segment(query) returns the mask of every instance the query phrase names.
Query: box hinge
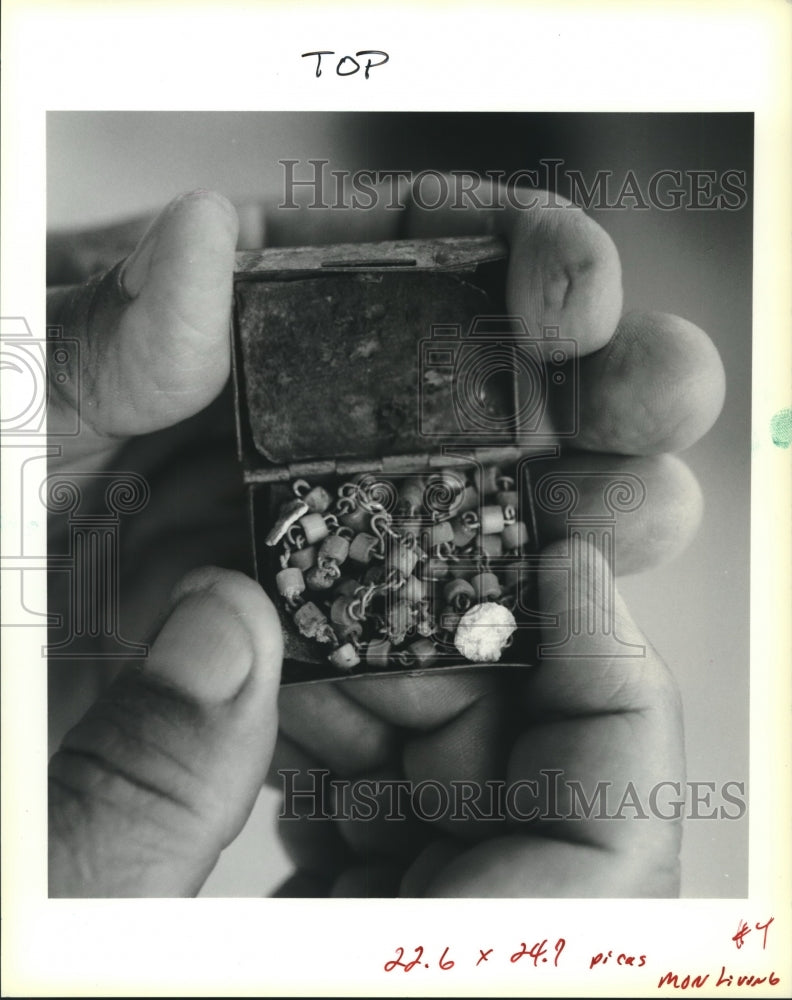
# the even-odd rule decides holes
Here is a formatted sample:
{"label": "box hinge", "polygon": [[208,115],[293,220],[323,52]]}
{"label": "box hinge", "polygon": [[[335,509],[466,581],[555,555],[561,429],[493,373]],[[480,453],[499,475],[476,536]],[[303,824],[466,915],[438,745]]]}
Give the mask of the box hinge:
{"label": "box hinge", "polygon": [[287,465],[250,469],[244,473],[245,482],[249,484],[291,482],[297,479],[305,479],[310,482],[332,478],[343,478],[362,473],[404,474],[425,472],[437,469],[458,466],[512,464],[530,452],[543,450],[510,445],[502,446],[449,449],[448,453],[441,452],[388,455],[381,458],[332,459],[296,462]]}

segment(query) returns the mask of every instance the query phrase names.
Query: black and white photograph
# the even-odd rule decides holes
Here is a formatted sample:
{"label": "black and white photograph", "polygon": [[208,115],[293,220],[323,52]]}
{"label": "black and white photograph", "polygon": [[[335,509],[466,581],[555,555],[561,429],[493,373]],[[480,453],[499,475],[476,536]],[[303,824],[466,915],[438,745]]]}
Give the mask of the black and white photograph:
{"label": "black and white photograph", "polygon": [[2,483],[3,996],[527,996],[776,995],[789,986],[789,742],[790,152],[789,12],[780,5],[513,4],[396,6],[243,4],[61,5],[8,0],[3,38]]}
{"label": "black and white photograph", "polygon": [[750,114],[199,113],[64,112],[47,116],[50,357],[65,355],[50,398],[50,422],[81,423],[48,474],[51,573],[49,658],[51,895],[61,896],[219,895],[545,897],[745,896],[748,842],[748,660],[753,124]]}

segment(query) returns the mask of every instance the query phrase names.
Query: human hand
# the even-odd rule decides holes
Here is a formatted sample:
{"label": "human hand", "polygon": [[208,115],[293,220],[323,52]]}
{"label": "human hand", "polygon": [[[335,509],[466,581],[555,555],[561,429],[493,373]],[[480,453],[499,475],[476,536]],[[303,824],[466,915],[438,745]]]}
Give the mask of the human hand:
{"label": "human hand", "polygon": [[[261,786],[274,744],[282,643],[277,613],[260,588],[240,573],[209,569],[190,572],[170,597],[167,617],[142,668],[127,668],[65,739],[50,763],[50,894],[56,896],[170,896],[196,893],[224,848],[242,828]],[[139,584],[121,587],[125,608],[139,609],[122,624],[144,638],[178,575],[205,560],[223,527],[222,509],[233,509],[242,486],[231,474],[233,448],[226,463],[212,454],[213,433],[204,457],[213,471],[205,481],[188,454],[182,483],[198,497],[190,525],[196,534],[154,560],[145,542],[160,550],[174,525],[161,515],[172,506],[165,489],[157,491],[156,464],[163,461],[164,448],[186,439],[183,422],[163,437],[149,433],[186,419],[209,404],[225,384],[229,368],[227,332],[236,230],[235,212],[224,199],[207,193],[187,196],[169,206],[118,275],[86,286],[50,292],[50,318],[81,343],[82,371],[68,383],[80,386],[81,431],[61,462],[64,474],[135,462],[127,441],[140,434],[153,490],[153,518],[132,541]],[[79,400],[54,393],[49,401],[51,430]],[[71,680],[75,672],[58,663],[51,676]],[[202,530],[201,518],[213,510],[214,524],[208,537]]]}
{"label": "human hand", "polygon": [[[681,709],[674,679],[616,596],[610,606],[611,569],[596,548],[581,546],[568,583],[551,569],[553,557],[567,554],[564,520],[540,511],[540,538],[550,541],[539,577],[539,609],[557,622],[541,635],[545,644],[566,636],[573,615],[589,623],[602,615],[635,655],[614,657],[607,636],[596,629],[575,636],[562,657],[544,659],[522,678],[494,669],[420,677],[356,679],[334,687],[285,688],[280,697],[281,734],[269,780],[287,796],[280,832],[298,870],[280,894],[492,896],[666,896],[678,893],[681,814],[659,805],[657,795],[684,784]],[[723,404],[723,368],[707,335],[679,318],[660,314],[634,314],[621,319],[620,269],[615,249],[603,231],[581,213],[564,205],[520,214],[412,212],[406,236],[502,232],[510,242],[507,306],[535,328],[555,324],[580,350],[581,428],[572,448],[551,463],[555,474],[583,475],[576,512],[582,518],[597,510],[601,476],[637,475],[646,489],[646,502],[633,514],[616,519],[615,567],[621,572],[644,570],[671,558],[689,542],[701,515],[701,494],[687,466],[670,452],[688,447],[709,428]],[[506,795],[521,782],[536,782],[510,810],[489,799],[491,783],[501,783]],[[589,815],[569,795],[575,785],[590,803],[606,787],[608,802]],[[409,790],[425,789],[434,785],[435,801],[411,807]],[[407,785],[403,803],[389,819],[396,781]],[[316,774],[328,771],[335,785],[318,788]],[[619,807],[633,793],[638,806]]]}
{"label": "human hand", "polygon": [[[603,450],[649,452],[683,446],[704,430],[719,408],[717,359],[703,335],[670,318],[651,317],[623,323],[605,351],[594,354],[582,373],[587,438],[578,443]],[[77,461],[102,463],[117,452],[119,438],[164,426],[193,413],[215,393],[227,373],[226,328],[197,321],[198,337],[189,333],[196,320],[175,325],[184,335],[160,345],[156,334],[169,313],[155,314],[164,297],[156,293],[145,307],[124,312],[124,341],[115,318],[96,311],[87,355],[97,397],[90,402],[91,432],[82,439]],[[520,231],[512,231],[511,308],[536,319],[536,302],[544,303],[538,314],[544,322],[561,321],[562,328],[577,339],[584,355],[607,343],[619,313],[618,262],[606,236],[577,211],[568,216],[540,214],[519,221]],[[574,468],[637,469],[649,486],[649,500],[636,519],[621,526],[619,568],[642,568],[670,555],[690,535],[697,517],[697,491],[685,466],[673,459],[616,459],[592,453],[562,458]],[[179,240],[167,247],[159,259],[177,264],[169,271],[174,283],[163,282],[166,294],[190,287],[181,278],[194,278],[202,296],[208,287],[228,288],[230,264],[220,260],[231,242],[215,244],[202,260],[202,234],[189,231],[194,219],[178,220],[185,222],[183,247],[197,264],[196,270],[178,254]],[[336,701],[366,704],[364,681],[327,691],[324,706],[311,706],[309,690],[284,692],[284,733],[312,752],[315,733],[336,731],[325,709]],[[455,677],[442,678],[452,692],[423,687],[421,717],[388,719],[389,707],[375,702],[374,722],[378,724],[384,711],[388,741],[394,742],[393,720],[400,726],[443,729],[449,720],[444,704],[461,711],[480,702],[472,674],[458,685]],[[72,330],[75,318],[87,314],[78,297],[54,302]],[[146,378],[159,378],[163,371],[176,378],[147,397]],[[365,773],[374,765],[366,755],[336,773]],[[220,295],[194,314],[218,318]],[[640,347],[664,348],[646,369]],[[505,752],[496,739],[481,748],[488,759]],[[644,416],[643,433],[635,434],[634,407],[640,402]],[[662,398],[641,392],[648,386],[664,385]],[[323,847],[318,853],[325,876],[332,870]],[[173,365],[191,367],[191,377],[181,380]],[[486,221],[480,216],[465,223],[466,232]],[[406,679],[394,683],[397,702]],[[415,879],[404,891],[424,890]],[[686,406],[684,416],[674,409],[680,400]],[[136,363],[141,356],[149,361],[149,369]],[[414,226],[418,231],[426,221],[415,217]],[[197,346],[199,357],[190,356],[190,344]],[[296,830],[284,825],[287,841]],[[303,867],[316,870],[316,857]],[[185,309],[196,300],[185,294]],[[470,703],[464,692],[474,683]],[[376,689],[384,697],[391,684]],[[313,715],[301,711],[305,699]],[[109,405],[115,394],[123,405]],[[208,272],[200,270],[211,256]],[[676,770],[672,761],[664,775]],[[116,336],[105,337],[108,326]],[[140,324],[129,320],[132,311]],[[343,879],[335,890],[344,891]]]}
{"label": "human hand", "polygon": [[[673,677],[637,627],[617,594],[611,604],[611,570],[596,546],[581,546],[569,582],[550,568],[539,571],[539,610],[557,621],[541,635],[548,644],[573,634],[561,657],[545,659],[525,673],[509,668],[443,672],[421,677],[356,678],[341,685],[281,689],[281,731],[270,774],[271,783],[285,792],[280,832],[298,871],[280,890],[281,895],[513,897],[656,897],[678,892],[681,815],[668,807],[668,787],[684,784],[681,707]],[[613,656],[609,634],[570,629],[575,614],[587,624],[604,615],[633,655]],[[565,552],[565,542],[544,549],[548,561]],[[323,784],[322,771],[332,777],[332,784]]]}

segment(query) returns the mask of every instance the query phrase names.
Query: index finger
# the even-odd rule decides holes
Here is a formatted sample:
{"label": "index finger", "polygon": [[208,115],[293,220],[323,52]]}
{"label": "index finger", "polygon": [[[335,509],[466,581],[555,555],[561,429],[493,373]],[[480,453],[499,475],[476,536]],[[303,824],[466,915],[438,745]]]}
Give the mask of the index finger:
{"label": "index finger", "polygon": [[460,205],[452,199],[446,199],[435,209],[422,208],[415,198],[409,206],[405,229],[409,237],[429,237],[486,234],[499,234],[509,242],[510,250],[506,294],[509,312],[525,318],[532,330],[538,331],[545,327],[559,327],[564,337],[575,341],[580,355],[590,354],[607,344],[615,331],[622,307],[621,265],[615,244],[602,227],[567,199],[548,191],[524,191],[520,202],[505,196],[502,185],[481,181],[479,205]]}

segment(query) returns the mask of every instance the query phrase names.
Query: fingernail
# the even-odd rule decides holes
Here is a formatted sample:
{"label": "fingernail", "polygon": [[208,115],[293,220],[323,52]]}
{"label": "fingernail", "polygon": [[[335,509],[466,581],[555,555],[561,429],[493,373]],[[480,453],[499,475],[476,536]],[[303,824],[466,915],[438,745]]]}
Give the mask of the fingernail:
{"label": "fingernail", "polygon": [[236,610],[211,588],[203,590],[199,589],[186,593],[174,608],[156,640],[144,670],[201,702],[214,703],[229,700],[237,694],[250,674],[254,658],[254,648],[251,636]]}
{"label": "fingernail", "polygon": [[173,199],[155,218],[133,252],[122,265],[118,280],[126,295],[131,299],[137,297],[143,288],[150,269],[155,249],[174,215],[182,210],[195,211],[195,205],[211,204],[220,208],[227,217],[236,239],[237,219],[233,206],[222,196],[215,192],[203,189],[197,189]]}
{"label": "fingernail", "polygon": [[170,209],[170,204],[156,217],[147,230],[130,256],[122,263],[118,278],[119,284],[126,296],[131,299],[135,298],[141,291],[150,267],[152,254],[158,240],[160,233]]}

